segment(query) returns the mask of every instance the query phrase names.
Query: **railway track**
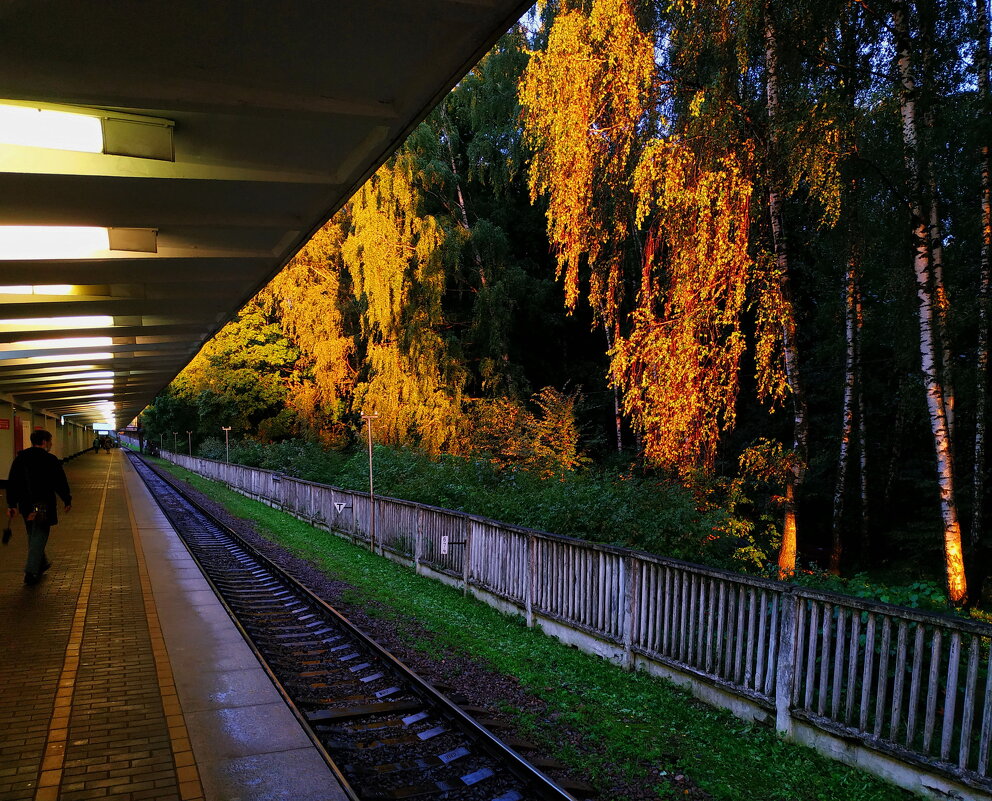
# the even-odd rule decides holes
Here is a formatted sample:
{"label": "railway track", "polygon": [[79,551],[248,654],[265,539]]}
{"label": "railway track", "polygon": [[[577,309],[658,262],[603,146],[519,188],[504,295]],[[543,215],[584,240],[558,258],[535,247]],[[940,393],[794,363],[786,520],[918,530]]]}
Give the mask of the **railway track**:
{"label": "railway track", "polygon": [[450,801],[574,801],[573,796],[489,732],[470,715],[421,678],[187,496],[175,484],[129,452],[136,469],[187,546],[334,773],[355,801],[382,801],[420,798]]}

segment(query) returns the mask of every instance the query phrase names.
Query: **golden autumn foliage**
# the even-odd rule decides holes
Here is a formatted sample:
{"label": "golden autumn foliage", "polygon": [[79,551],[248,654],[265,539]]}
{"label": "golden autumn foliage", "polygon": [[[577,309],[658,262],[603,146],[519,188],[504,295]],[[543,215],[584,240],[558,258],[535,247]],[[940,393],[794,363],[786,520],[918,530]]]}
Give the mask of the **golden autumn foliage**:
{"label": "golden autumn foliage", "polygon": [[713,467],[720,432],[734,425],[741,357],[746,343],[740,320],[755,267],[748,251],[752,184],[735,157],[729,154],[708,169],[701,168],[696,154],[675,139],[651,142],[634,177],[638,220],[652,220],[631,334],[618,340],[612,355],[611,377],[624,390],[624,407],[642,433],[646,456],[651,462],[683,469]]}
{"label": "golden autumn foliage", "polygon": [[557,477],[582,466],[586,461],[579,448],[580,435],[576,421],[575,407],[579,399],[579,392],[565,394],[551,387],[545,387],[531,397],[532,410],[520,402],[507,398],[497,398],[491,401],[481,401],[476,404],[469,450],[488,457],[503,468],[523,467],[546,478]]}
{"label": "golden autumn foliage", "polygon": [[351,226],[340,250],[360,307],[360,328],[366,349],[363,355],[367,371],[354,387],[352,411],[380,414],[375,436],[384,443],[418,444],[430,453],[438,453],[458,437],[465,372],[446,352],[446,344],[433,327],[442,321],[441,299],[445,288],[445,274],[442,260],[445,232],[434,217],[420,213],[420,197],[413,184],[412,157],[403,153],[381,167],[354,197],[351,207]]}
{"label": "golden autumn foliage", "polygon": [[356,377],[354,362],[354,339],[345,333],[344,309],[348,301],[348,286],[343,287],[340,251],[346,232],[347,214],[342,211],[323,226],[285,268],[273,280],[267,289],[278,303],[284,329],[301,350],[301,359],[285,403],[324,444],[341,444],[342,422]]}
{"label": "golden autumn foliage", "polygon": [[545,50],[533,54],[519,89],[525,132],[535,151],[529,174],[532,200],[544,194],[548,199],[547,223],[549,239],[557,257],[558,277],[564,280],[567,307],[574,311],[580,292],[580,265],[587,263],[590,271],[589,304],[608,326],[616,319],[622,297],[624,246],[633,222],[629,190],[633,165],[637,157],[638,130],[648,104],[655,70],[652,39],[639,29],[629,0],[595,0],[588,15],[580,11],[567,11],[557,16]]}
{"label": "golden autumn foliage", "polygon": [[[757,166],[751,141],[727,141],[733,113],[725,99],[730,94],[696,89],[680,129],[664,131],[667,123],[653,119],[663,101],[656,91],[654,46],[651,37],[640,30],[628,0],[594,0],[587,13],[571,9],[556,16],[544,51],[534,54],[520,86],[525,131],[536,151],[530,173],[531,199],[548,196],[547,224],[569,310],[574,309],[580,294],[580,265],[589,266],[588,303],[599,320],[614,333],[609,378],[623,393],[622,407],[639,433],[648,462],[682,470],[713,469],[720,434],[734,426],[742,356],[747,346],[742,316],[751,303],[757,311],[756,357],[760,395],[777,402],[787,390],[781,367],[780,329],[788,310],[771,270],[753,258],[751,207]],[[730,17],[719,4],[707,6],[725,44],[734,40]],[[640,284],[632,310],[621,307],[626,282]],[[697,3],[681,3],[683,13],[698,13]],[[638,262],[639,276],[626,274]]]}

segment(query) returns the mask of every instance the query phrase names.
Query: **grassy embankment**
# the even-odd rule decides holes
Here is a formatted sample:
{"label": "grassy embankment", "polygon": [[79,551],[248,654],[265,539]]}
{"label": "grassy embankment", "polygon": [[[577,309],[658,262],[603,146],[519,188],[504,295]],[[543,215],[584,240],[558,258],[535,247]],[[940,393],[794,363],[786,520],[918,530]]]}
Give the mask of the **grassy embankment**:
{"label": "grassy embankment", "polygon": [[[324,532],[318,532],[301,521],[178,468],[162,464],[238,516],[255,522],[259,532],[353,586],[354,601],[373,600],[379,613],[395,619],[399,625],[412,617],[430,637],[409,643],[429,656],[449,651],[466,655],[499,673],[516,677],[526,691],[544,701],[554,721],[529,718],[516,710],[501,710],[517,717],[529,738],[543,745],[556,742],[555,732],[563,727],[580,733],[583,740],[553,754],[575,773],[597,786],[601,797],[619,801],[625,797],[601,785],[603,776],[620,767],[631,783],[655,787],[659,798],[677,798],[687,793],[671,777],[682,775],[713,798],[729,801],[908,801],[913,795],[784,740],[764,726],[746,723],[701,703],[668,682],[641,673],[629,674],[606,662],[568,647],[453,590]],[[598,745],[585,749],[581,742]]]}

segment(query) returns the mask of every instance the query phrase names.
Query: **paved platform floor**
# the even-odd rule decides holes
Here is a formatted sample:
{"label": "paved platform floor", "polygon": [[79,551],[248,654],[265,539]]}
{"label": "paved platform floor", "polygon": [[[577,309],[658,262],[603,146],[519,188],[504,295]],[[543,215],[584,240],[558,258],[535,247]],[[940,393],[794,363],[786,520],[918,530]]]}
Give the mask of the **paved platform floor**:
{"label": "paved platform floor", "polygon": [[121,452],[82,455],[65,466],[73,493],[73,508],[52,531],[47,554],[53,565],[38,586],[22,584],[26,544],[23,519],[15,519],[12,543],[0,549],[0,801],[80,801],[92,799],[195,801],[338,801],[346,796],[215,597],[191,557]]}

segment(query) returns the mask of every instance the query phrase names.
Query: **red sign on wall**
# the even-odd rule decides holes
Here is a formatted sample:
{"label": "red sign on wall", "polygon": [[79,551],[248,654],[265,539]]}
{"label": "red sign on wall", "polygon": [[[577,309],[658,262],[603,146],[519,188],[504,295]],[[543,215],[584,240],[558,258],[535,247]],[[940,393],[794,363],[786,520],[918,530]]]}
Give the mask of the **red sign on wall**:
{"label": "red sign on wall", "polygon": [[0,418],[0,430],[10,430],[10,420],[5,418]]}

